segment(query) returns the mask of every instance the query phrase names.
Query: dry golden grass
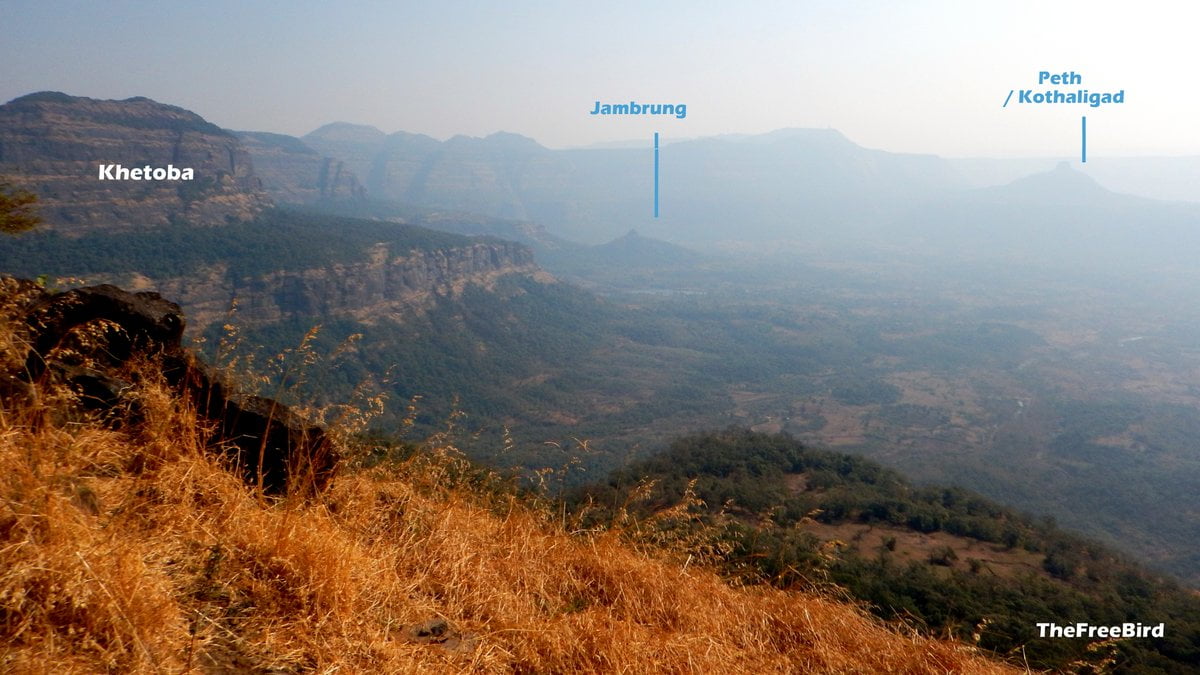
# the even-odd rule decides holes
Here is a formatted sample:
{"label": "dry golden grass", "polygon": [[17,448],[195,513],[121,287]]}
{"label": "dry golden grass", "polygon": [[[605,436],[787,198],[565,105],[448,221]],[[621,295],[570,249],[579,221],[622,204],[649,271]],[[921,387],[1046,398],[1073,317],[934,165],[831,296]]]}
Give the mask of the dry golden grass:
{"label": "dry golden grass", "polygon": [[[514,497],[486,494],[453,477],[459,462],[447,448],[431,447],[403,464],[344,473],[320,499],[264,502],[204,452],[195,417],[163,390],[149,385],[139,390],[146,422],[118,432],[68,414],[49,402],[10,404],[0,411],[0,671],[8,673],[361,672],[848,673],[1010,672],[964,645],[925,639],[881,625],[853,607],[803,593],[730,585],[708,570],[680,566],[639,553],[612,534],[570,534],[553,525],[553,518]],[[431,619],[448,621],[451,639],[442,644],[414,639],[410,629]]]}

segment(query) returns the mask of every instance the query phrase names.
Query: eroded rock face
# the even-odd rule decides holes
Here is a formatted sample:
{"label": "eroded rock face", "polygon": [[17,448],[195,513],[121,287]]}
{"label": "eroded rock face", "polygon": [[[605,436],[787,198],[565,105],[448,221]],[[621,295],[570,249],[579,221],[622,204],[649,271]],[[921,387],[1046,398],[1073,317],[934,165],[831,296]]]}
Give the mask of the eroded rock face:
{"label": "eroded rock face", "polygon": [[255,171],[271,198],[278,203],[309,204],[327,200],[344,201],[366,199],[366,192],[355,174],[343,161],[323,156],[296,137],[264,132],[240,132],[238,136],[253,160]]}
{"label": "eroded rock face", "polygon": [[[132,293],[110,285],[85,287],[58,294],[47,293],[31,281],[3,278],[0,283],[10,320],[20,321],[21,339],[30,347],[21,365],[0,377],[5,386],[0,394],[8,397],[24,395],[17,383],[55,380],[75,388],[84,406],[104,411],[115,410],[135,374],[124,367],[136,357],[148,356],[161,367],[166,383],[191,401],[200,417],[216,426],[209,446],[226,454],[250,485],[261,485],[267,494],[324,489],[332,477],[339,457],[332,441],[320,427],[309,424],[276,400],[239,394],[180,344],[185,322],[179,306],[152,292]],[[79,340],[80,329],[89,331],[88,340]]]}
{"label": "eroded rock face", "polygon": [[489,287],[500,277],[510,274],[525,274],[548,280],[549,276],[541,272],[529,248],[509,242],[486,242],[468,246],[393,254],[384,244],[373,248],[362,262],[298,271],[281,271],[253,278],[235,279],[222,267],[214,267],[200,274],[155,282],[155,288],[186,306],[193,326],[199,328],[224,319],[234,298],[238,299],[238,321],[245,323],[260,323],[295,317],[342,316],[366,322],[386,318],[399,321],[432,307],[439,297],[454,297],[470,284]]}
{"label": "eroded rock face", "polygon": [[[189,111],[141,97],[117,101],[75,97],[50,91],[23,96],[0,106],[0,175],[39,196],[39,211],[47,226],[66,233],[99,230],[123,231],[184,221],[194,225],[213,226],[251,218],[271,203],[239,138]],[[100,179],[101,166],[193,169],[192,180]]]}

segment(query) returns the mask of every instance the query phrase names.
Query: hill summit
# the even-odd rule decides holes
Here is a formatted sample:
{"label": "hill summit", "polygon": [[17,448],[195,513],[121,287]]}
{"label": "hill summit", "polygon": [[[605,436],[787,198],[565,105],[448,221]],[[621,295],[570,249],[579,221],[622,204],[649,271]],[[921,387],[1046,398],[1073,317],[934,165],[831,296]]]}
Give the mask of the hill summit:
{"label": "hill summit", "polygon": [[1117,194],[1101,186],[1091,177],[1072,168],[1068,162],[1059,162],[1053,170],[1033,174],[1014,181],[1007,185],[982,190],[1003,203],[1069,204],[1082,204],[1095,205],[1118,199]]}
{"label": "hill summit", "polygon": [[238,138],[192,112],[141,97],[118,100],[102,100],[41,91],[0,105],[0,172],[18,186],[39,194],[41,215],[49,227],[64,231],[131,229],[180,221],[209,226],[250,219],[270,203]]}

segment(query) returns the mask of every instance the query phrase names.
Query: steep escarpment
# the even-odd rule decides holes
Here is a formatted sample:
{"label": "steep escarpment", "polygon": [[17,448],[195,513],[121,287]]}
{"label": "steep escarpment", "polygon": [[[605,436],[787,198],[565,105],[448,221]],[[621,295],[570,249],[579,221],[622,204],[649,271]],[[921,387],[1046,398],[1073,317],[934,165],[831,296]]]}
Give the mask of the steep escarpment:
{"label": "steep escarpment", "polygon": [[[111,282],[164,292],[180,301],[198,331],[222,317],[236,297],[242,322],[262,323],[288,319],[346,318],[358,321],[395,320],[429,309],[441,297],[454,297],[473,285],[487,288],[504,275],[517,274],[545,279],[528,248],[511,242],[441,233],[416,226],[270,208],[272,195],[282,202],[353,203],[366,195],[349,162],[323,156],[299,139],[281,134],[228,132],[183,109],[139,97],[115,102],[44,92],[18,98],[0,107],[0,175],[37,194],[45,227],[24,237],[0,241],[0,270],[17,275],[83,278],[91,282]],[[193,178],[101,178],[101,167],[118,164],[130,169],[143,167],[189,169]],[[373,144],[371,129],[336,127],[326,131],[341,142]]]}
{"label": "steep escarpment", "polygon": [[[96,230],[128,230],[179,222],[209,227],[249,219],[271,203],[252,167],[251,159],[237,137],[189,111],[141,97],[119,100],[100,100],[42,91],[0,105],[0,172],[16,185],[39,195],[42,217],[48,227],[73,233]],[[102,167],[115,164],[129,169],[173,167],[192,170],[192,179],[101,178]]]}
{"label": "steep escarpment", "polygon": [[301,138],[305,144],[324,155],[340,159],[363,180],[368,193],[375,199],[404,199],[405,187],[418,175],[425,171],[428,157],[441,143],[425,135],[400,133],[389,136],[371,126],[339,122],[326,125]]}
{"label": "steep escarpment", "polygon": [[354,172],[343,161],[323,156],[299,139],[291,136],[265,132],[239,132],[238,136],[253,160],[255,170],[268,194],[278,203],[308,204],[329,200],[364,200],[367,194]]}
{"label": "steep escarpment", "polygon": [[287,319],[339,317],[371,321],[383,318],[398,320],[426,310],[442,298],[454,298],[472,284],[486,288],[505,275],[520,275],[547,282],[551,279],[537,267],[529,247],[505,240],[448,234],[416,226],[272,208],[250,221],[213,229],[174,225],[129,232],[91,232],[71,238],[53,230],[0,241],[0,270],[16,275],[81,278],[93,283],[111,283],[158,291],[177,300],[189,314],[191,327],[200,330],[223,317],[236,297],[240,321],[258,323]]}
{"label": "steep escarpment", "polygon": [[539,270],[528,248],[508,242],[480,242],[452,248],[395,251],[385,242],[372,246],[363,262],[333,264],[301,270],[280,270],[253,276],[237,274],[228,264],[218,263],[192,275],[147,282],[188,309],[192,325],[200,329],[222,319],[236,297],[239,319],[244,323],[262,323],[303,317],[346,317],[369,324],[382,319],[400,321],[431,308],[441,298],[455,298],[471,284],[489,288],[499,279],[508,274],[531,275],[546,281],[550,278]]}

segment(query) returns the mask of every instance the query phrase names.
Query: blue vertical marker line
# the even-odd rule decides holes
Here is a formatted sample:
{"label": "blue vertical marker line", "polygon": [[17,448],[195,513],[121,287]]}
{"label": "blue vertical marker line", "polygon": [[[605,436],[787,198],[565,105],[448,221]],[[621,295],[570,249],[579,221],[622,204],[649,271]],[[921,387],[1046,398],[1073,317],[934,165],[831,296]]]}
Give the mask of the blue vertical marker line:
{"label": "blue vertical marker line", "polygon": [[654,135],[654,217],[659,217],[659,132],[655,130]]}
{"label": "blue vertical marker line", "polygon": [[1082,152],[1081,163],[1086,163],[1087,159],[1087,144],[1086,135],[1087,131],[1086,124],[1086,116],[1082,116],[1082,147],[1081,154]]}

